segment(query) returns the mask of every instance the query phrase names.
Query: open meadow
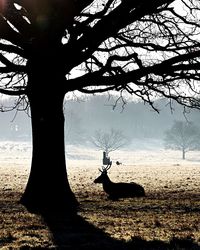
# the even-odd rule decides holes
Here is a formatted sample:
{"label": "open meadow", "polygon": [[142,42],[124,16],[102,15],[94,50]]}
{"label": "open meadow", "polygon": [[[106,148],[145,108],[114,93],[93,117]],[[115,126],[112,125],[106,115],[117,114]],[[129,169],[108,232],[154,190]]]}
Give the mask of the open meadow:
{"label": "open meadow", "polygon": [[[5,142],[0,144],[0,249],[103,249],[147,249],[200,249],[200,152],[188,152],[185,160],[181,160],[181,153],[157,148],[153,150],[142,150],[138,149],[117,151],[110,155],[114,165],[109,171],[110,178],[114,181],[135,182],[140,184],[145,188],[146,197],[140,198],[122,199],[118,201],[109,201],[100,184],[93,184],[94,179],[98,176],[102,161],[102,152],[87,148],[67,146],[67,157],[68,175],[71,187],[80,203],[80,208],[76,218],[68,218],[68,214],[56,215],[50,219],[29,213],[18,202],[26,184],[30,168],[31,147],[29,143]],[[123,163],[119,166],[115,165],[116,160]]]}

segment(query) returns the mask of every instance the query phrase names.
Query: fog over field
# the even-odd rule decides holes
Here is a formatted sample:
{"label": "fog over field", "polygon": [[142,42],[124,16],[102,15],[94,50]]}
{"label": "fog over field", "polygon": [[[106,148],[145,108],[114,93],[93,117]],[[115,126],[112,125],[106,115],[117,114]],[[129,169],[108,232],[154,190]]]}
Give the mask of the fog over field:
{"label": "fog over field", "polygon": [[[186,182],[194,178],[193,185],[197,185],[199,189],[200,180],[195,180],[200,178],[200,153],[197,151],[188,152],[187,159],[182,161],[180,151],[169,150],[153,147],[151,143],[148,148],[146,143],[146,147],[144,149],[132,147],[134,148],[126,148],[110,153],[111,160],[114,162],[109,172],[112,177],[113,174],[115,182],[123,180],[124,172],[130,180],[134,181],[136,180],[143,183],[146,177],[146,187],[154,185],[150,179],[153,178],[160,179],[161,183],[160,188],[170,183],[171,186],[177,185],[177,180]],[[0,150],[1,188],[6,188],[13,189],[12,185],[16,185],[11,177],[7,178],[9,174],[19,176],[23,180],[18,180],[21,186],[20,190],[22,191],[22,187],[26,184],[31,163],[31,157],[32,147],[30,142],[18,142],[7,141],[5,142],[0,142]],[[89,176],[93,176],[93,178],[100,173],[98,169],[103,165],[102,160],[102,152],[93,148],[80,146],[68,145],[66,147],[66,159],[69,178],[73,176],[81,174],[85,172],[89,175],[87,181],[80,184],[85,184],[88,182],[93,183],[93,180]],[[121,161],[121,165],[116,165],[116,161]],[[76,185],[72,180],[72,185]]]}
{"label": "fog over field", "polygon": [[[162,141],[164,136],[164,132],[171,127],[174,121],[179,120],[192,122],[198,126],[200,123],[200,114],[198,110],[184,110],[182,106],[180,106],[175,103],[174,102],[170,108],[168,101],[164,99],[155,101],[155,106],[159,112],[159,114],[148,105],[141,102],[133,102],[133,100],[127,100],[126,106],[120,100],[113,110],[117,97],[105,95],[99,95],[101,96],[81,97],[78,99],[72,99],[66,100],[64,104],[65,124],[65,140],[66,144],[87,146],[89,143],[96,130],[109,131],[111,128],[121,130],[125,136],[129,139],[129,143],[131,147],[140,148],[146,147],[145,143],[147,140],[147,148],[152,142],[152,146],[162,147]],[[21,141],[31,141],[31,119],[24,111],[12,111],[8,112],[0,113],[0,140],[6,141],[10,140]],[[6,106],[11,106],[10,101],[8,100],[2,104]]]}

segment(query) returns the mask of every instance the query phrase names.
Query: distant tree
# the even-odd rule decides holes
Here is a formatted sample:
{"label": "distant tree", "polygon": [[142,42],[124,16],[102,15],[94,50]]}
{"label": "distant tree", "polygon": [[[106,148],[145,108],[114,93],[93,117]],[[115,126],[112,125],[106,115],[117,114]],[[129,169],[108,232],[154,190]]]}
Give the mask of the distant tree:
{"label": "distant tree", "polygon": [[66,109],[66,110],[64,113],[68,118],[66,122],[65,123],[65,140],[66,144],[80,144],[84,141],[84,130],[81,125],[81,119],[77,113],[76,113],[71,109]]}
{"label": "distant tree", "polygon": [[200,129],[192,123],[180,121],[175,121],[173,125],[170,129],[165,132],[165,147],[169,149],[177,150],[181,150],[182,152],[182,159],[185,159],[185,156],[186,152],[200,149]]}
{"label": "distant tree", "polygon": [[121,130],[113,129],[113,128],[108,132],[106,132],[101,130],[97,130],[91,141],[96,147],[106,152],[107,157],[110,152],[115,151],[120,148],[126,145],[128,141],[127,142],[127,138],[123,134]]}

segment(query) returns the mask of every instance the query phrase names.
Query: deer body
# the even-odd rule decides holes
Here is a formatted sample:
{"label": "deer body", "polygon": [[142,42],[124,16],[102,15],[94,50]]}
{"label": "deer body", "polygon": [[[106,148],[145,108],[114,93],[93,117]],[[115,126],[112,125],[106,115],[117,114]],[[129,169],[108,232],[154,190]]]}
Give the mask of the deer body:
{"label": "deer body", "polygon": [[117,183],[111,181],[107,174],[107,170],[105,169],[104,169],[101,174],[98,178],[94,180],[94,183],[102,183],[104,191],[109,195],[109,198],[113,199],[113,200],[121,198],[138,197],[140,197],[145,196],[145,192],[143,187],[140,185],[133,182],[131,183],[125,183],[121,182]]}

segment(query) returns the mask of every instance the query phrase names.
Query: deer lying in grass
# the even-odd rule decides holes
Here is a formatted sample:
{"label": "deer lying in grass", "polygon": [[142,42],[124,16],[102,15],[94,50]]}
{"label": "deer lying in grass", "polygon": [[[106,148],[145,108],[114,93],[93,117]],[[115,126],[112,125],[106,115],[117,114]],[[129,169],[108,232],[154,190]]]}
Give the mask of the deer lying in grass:
{"label": "deer lying in grass", "polygon": [[118,182],[120,183],[115,183],[111,181],[107,174],[107,171],[111,168],[111,164],[109,165],[107,165],[107,167],[102,166],[102,171],[100,168],[101,175],[93,181],[95,182],[93,183],[102,183],[104,191],[108,194],[110,199],[115,200],[119,199],[120,198],[139,197],[145,196],[145,192],[143,187],[140,185],[133,182],[129,183],[124,183]]}

